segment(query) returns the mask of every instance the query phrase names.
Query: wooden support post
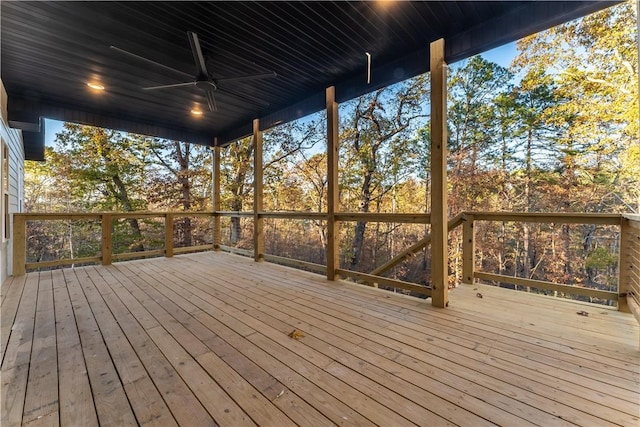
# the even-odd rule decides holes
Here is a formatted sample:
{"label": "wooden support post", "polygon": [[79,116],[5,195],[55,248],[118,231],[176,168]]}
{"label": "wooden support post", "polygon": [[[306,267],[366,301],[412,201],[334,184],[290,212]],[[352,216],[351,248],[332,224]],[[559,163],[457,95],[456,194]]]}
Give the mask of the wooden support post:
{"label": "wooden support post", "polygon": [[102,214],[101,220],[102,230],[101,248],[102,256],[102,265],[110,265],[112,262],[112,218],[111,214]]}
{"label": "wooden support post", "polygon": [[448,260],[447,205],[447,177],[446,173],[447,159],[447,89],[446,66],[444,55],[444,39],[440,39],[430,43],[431,113],[431,202],[432,268],[431,280],[432,292],[432,305],[442,308],[448,306]]}
{"label": "wooden support post", "polygon": [[26,216],[15,214],[13,216],[13,261],[12,276],[18,276],[26,274]]}
{"label": "wooden support post", "polygon": [[475,257],[475,238],[474,219],[473,215],[464,214],[463,231],[463,243],[462,247],[463,251],[463,276],[462,281],[463,283],[472,284],[474,283]]}
{"label": "wooden support post", "polygon": [[627,295],[629,292],[629,285],[631,280],[630,275],[629,253],[631,232],[629,219],[622,217],[620,224],[620,238],[619,261],[618,292],[618,310],[624,312],[630,313],[631,310],[627,302]]}
{"label": "wooden support post", "polygon": [[173,251],[174,247],[173,243],[174,219],[174,215],[169,213],[165,214],[165,257],[173,257]]}
{"label": "wooden support post", "polygon": [[216,213],[220,211],[221,207],[220,198],[220,187],[221,183],[220,176],[220,155],[221,149],[217,144],[217,137],[215,140],[215,146],[213,149],[213,208],[214,215],[213,220],[213,249],[216,251],[220,251],[221,239],[221,219]]}
{"label": "wooden support post", "polygon": [[339,208],[338,173],[338,160],[339,144],[338,121],[338,105],[335,99],[335,87],[326,88],[327,131],[327,238],[326,258],[327,264],[327,280],[338,280],[339,276],[335,271],[340,268],[339,261],[339,222],[335,220],[335,215]]}
{"label": "wooden support post", "polygon": [[264,258],[264,247],[263,218],[259,215],[263,210],[263,157],[262,134],[259,127],[259,120],[254,118],[253,125],[253,137],[254,159],[254,247],[254,261],[262,261]]}

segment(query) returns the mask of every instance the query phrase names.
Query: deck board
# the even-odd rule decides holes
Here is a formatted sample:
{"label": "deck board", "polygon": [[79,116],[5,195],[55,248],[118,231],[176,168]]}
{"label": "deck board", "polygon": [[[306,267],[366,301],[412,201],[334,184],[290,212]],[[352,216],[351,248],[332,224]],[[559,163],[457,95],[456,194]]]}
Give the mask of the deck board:
{"label": "deck board", "polygon": [[[58,378],[60,394],[59,401],[60,426],[80,425],[89,427],[98,426],[97,414],[94,406],[92,393],[75,318],[67,287],[58,287],[54,286],[54,299],[56,322],[56,331],[58,356]],[[58,276],[57,280],[64,283],[64,277]]]}
{"label": "deck board", "polygon": [[[22,421],[30,358],[31,360],[38,287],[39,273],[35,273],[28,276],[20,299],[14,302],[17,306],[13,325],[8,329],[11,333],[2,341],[7,343],[3,351],[3,357],[1,369],[2,379],[2,387],[0,413],[0,425],[19,425]],[[12,392],[3,392],[10,387]]]}
{"label": "deck board", "polygon": [[[364,319],[358,321],[362,327],[373,324],[377,327],[384,327],[385,330],[396,326],[389,323],[376,323],[368,319]],[[505,384],[498,384],[494,387],[508,387],[508,384],[512,383],[516,383],[520,380],[517,376],[513,375],[511,377],[506,379]],[[420,347],[421,345],[420,341],[415,341],[415,337],[406,337],[399,340],[403,342],[407,342],[415,347]],[[329,312],[333,318],[338,318],[341,316],[345,316],[346,314],[334,310]],[[571,417],[573,413],[572,408],[568,408],[564,410],[565,416]],[[511,387],[508,391],[512,393],[524,393],[516,388]],[[494,375],[505,376],[495,370],[493,370]],[[444,353],[437,353],[437,356],[446,357]],[[568,397],[566,401],[574,400],[576,397]],[[458,359],[458,363],[464,363],[464,359]],[[542,399],[539,396],[533,395],[532,398]],[[313,306],[307,306],[308,310],[313,310]],[[535,414],[538,419],[540,418],[541,414]],[[454,372],[456,368],[451,368],[450,372]],[[551,422],[551,420],[546,420],[547,424]],[[393,335],[388,335],[392,338],[393,338]],[[531,417],[532,413],[527,415]],[[457,368],[462,369],[459,365]],[[591,422],[597,421],[592,419]],[[433,334],[433,330],[429,333]]]}
{"label": "deck board", "polygon": [[12,328],[14,324],[15,317],[17,313],[24,286],[26,280],[26,276],[21,276],[16,278],[12,277],[8,278],[6,282],[0,286],[2,293],[2,302],[0,306],[0,344],[1,348],[0,365],[4,358]]}
{"label": "deck board", "polygon": [[[455,425],[628,426],[640,424],[639,326],[630,315],[600,307],[479,285],[464,285],[451,292],[449,309],[435,309],[426,301],[343,282],[327,282],[322,276],[228,254],[207,252],[196,254],[36,273],[7,280],[2,287],[2,426],[26,425],[261,426],[312,425]],[[298,339],[288,336],[294,330],[302,332]],[[584,309],[590,316],[576,315]]]}
{"label": "deck board", "polygon": [[57,348],[56,343],[54,302],[51,272],[42,272],[40,277],[37,300],[32,351],[23,415],[23,421],[28,423],[46,417],[51,421],[49,425],[54,426],[58,425],[59,416]]}
{"label": "deck board", "polygon": [[71,301],[74,311],[84,357],[99,423],[103,425],[110,425],[133,426],[137,424],[133,410],[129,403],[122,383],[119,377],[115,364],[108,351],[103,333],[111,325],[102,325],[102,331],[98,323],[100,316],[94,318],[94,312],[104,308],[100,306],[91,306],[83,289],[91,290],[92,286],[85,269],[65,269],[64,275],[69,291]]}

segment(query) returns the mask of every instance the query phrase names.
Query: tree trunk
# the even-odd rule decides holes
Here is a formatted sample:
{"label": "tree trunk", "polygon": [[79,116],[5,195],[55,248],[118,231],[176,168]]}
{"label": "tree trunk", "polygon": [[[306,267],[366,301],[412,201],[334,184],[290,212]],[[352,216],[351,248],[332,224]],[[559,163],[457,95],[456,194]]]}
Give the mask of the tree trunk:
{"label": "tree trunk", "polygon": [[[250,138],[244,140],[236,143],[231,147],[229,154],[235,163],[232,178],[230,185],[230,190],[233,196],[231,202],[231,210],[239,212],[243,210],[243,203],[244,199],[247,195],[245,182],[248,174],[253,168],[251,160],[253,153],[253,145]],[[242,238],[241,217],[231,217],[230,240],[232,244],[237,244]]]}
{"label": "tree trunk", "polygon": [[[353,270],[358,270],[362,261],[362,255],[364,244],[364,237],[366,229],[366,221],[360,221],[356,223],[352,245],[351,260],[350,265]],[[374,171],[370,168],[366,168],[363,172],[364,177],[360,195],[360,203],[358,212],[368,213],[371,200],[371,184],[373,173]]]}
{"label": "tree trunk", "polygon": [[[191,211],[191,183],[189,178],[190,168],[190,143],[184,143],[184,153],[182,150],[182,143],[176,141],[174,144],[175,152],[179,167],[178,176],[178,180],[181,190],[183,211]],[[181,235],[181,241],[184,246],[192,246],[192,230],[191,219],[186,217],[180,222],[179,231]]]}
{"label": "tree trunk", "polygon": [[[128,212],[132,212],[133,208],[125,186],[120,177],[116,173],[112,178],[115,188],[114,196],[122,205],[124,210]],[[143,237],[142,234],[138,219],[134,218],[127,219],[127,221],[132,231],[135,243],[129,248],[135,252],[144,251]]]}
{"label": "tree trunk", "polygon": [[[528,131],[526,147],[526,166],[525,171],[524,194],[525,201],[524,206],[524,212],[530,212],[531,198],[530,190],[532,170],[532,154],[533,132],[530,128]],[[523,222],[523,260],[522,265],[523,269],[522,273],[524,278],[530,278],[531,270],[531,262],[530,249],[531,245],[530,228],[528,222]],[[530,287],[526,286],[527,292],[530,292]]]}
{"label": "tree trunk", "polygon": [[[241,227],[241,218],[235,216],[231,217],[230,238],[231,243],[235,244],[240,241],[242,232]],[[242,200],[238,197],[234,197],[231,204],[232,211],[242,211]]]}

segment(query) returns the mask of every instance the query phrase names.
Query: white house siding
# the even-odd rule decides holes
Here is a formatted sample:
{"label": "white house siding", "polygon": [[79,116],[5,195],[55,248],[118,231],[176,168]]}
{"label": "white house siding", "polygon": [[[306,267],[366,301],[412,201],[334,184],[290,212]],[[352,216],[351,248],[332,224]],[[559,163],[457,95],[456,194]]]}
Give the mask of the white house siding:
{"label": "white house siding", "polygon": [[[0,122],[0,137],[4,146],[5,143],[8,150],[8,211],[9,215],[18,212],[22,212],[24,195],[23,196],[24,180],[24,151],[21,131],[9,128],[7,116],[7,95],[4,86],[0,80],[1,103],[2,119]],[[12,241],[13,233],[11,220],[8,225],[9,229],[8,239],[5,235],[6,218],[5,213],[5,196],[3,184],[0,184],[0,234],[1,238],[0,249],[0,279],[3,283],[7,276],[12,274]],[[0,177],[5,177],[5,163],[2,156],[0,159]],[[4,154],[4,148],[0,149],[0,155]]]}

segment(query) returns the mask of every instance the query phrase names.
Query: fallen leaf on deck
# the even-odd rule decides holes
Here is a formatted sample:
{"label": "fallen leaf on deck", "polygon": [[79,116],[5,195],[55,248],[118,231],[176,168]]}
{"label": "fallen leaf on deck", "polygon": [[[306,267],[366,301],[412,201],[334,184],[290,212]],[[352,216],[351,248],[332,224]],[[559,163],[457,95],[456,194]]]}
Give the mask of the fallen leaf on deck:
{"label": "fallen leaf on deck", "polygon": [[581,316],[589,316],[589,313],[585,311],[578,311],[577,314]]}
{"label": "fallen leaf on deck", "polygon": [[297,340],[305,336],[304,333],[296,329],[295,329],[290,333],[289,332],[288,336]]}

